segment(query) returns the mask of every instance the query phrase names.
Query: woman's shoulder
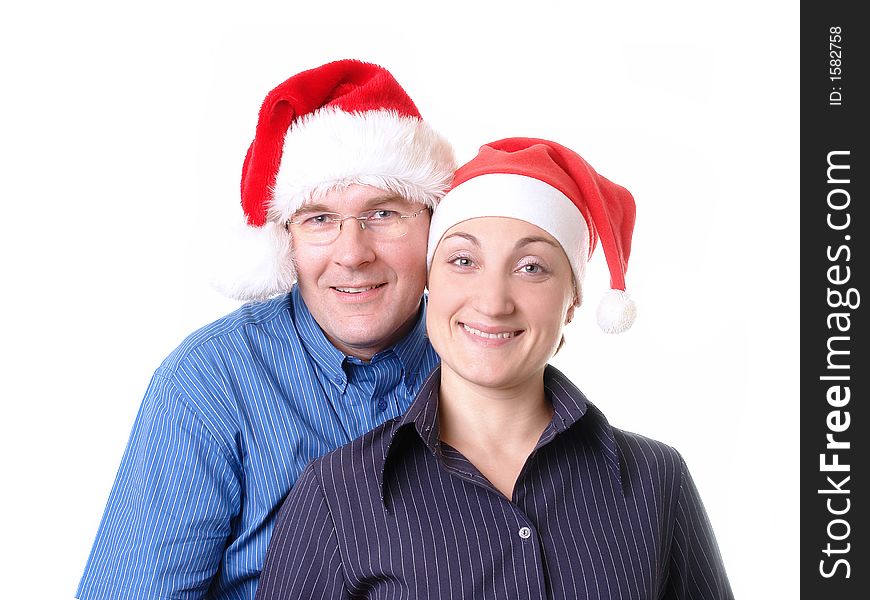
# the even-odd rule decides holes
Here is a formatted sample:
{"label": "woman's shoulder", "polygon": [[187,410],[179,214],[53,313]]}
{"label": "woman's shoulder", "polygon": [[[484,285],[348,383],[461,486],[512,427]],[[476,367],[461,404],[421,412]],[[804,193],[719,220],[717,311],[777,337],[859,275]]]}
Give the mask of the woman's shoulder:
{"label": "woman's shoulder", "polygon": [[682,456],[673,446],[655,439],[636,433],[613,427],[612,431],[620,453],[620,457],[626,469],[637,472],[643,472],[657,479],[674,480],[679,483],[685,470],[684,462]]}

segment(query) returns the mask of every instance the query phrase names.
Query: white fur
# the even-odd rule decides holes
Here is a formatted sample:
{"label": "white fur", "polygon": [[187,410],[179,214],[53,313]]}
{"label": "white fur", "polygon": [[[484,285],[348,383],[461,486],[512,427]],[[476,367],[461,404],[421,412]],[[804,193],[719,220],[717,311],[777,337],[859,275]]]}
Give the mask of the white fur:
{"label": "white fur", "polygon": [[607,333],[621,333],[629,329],[636,318],[637,310],[635,303],[625,291],[614,289],[610,289],[602,298],[597,309],[597,320],[600,328]]}
{"label": "white fur", "polygon": [[215,260],[215,271],[220,274],[212,279],[212,285],[223,294],[242,301],[265,299],[290,290],[295,280],[295,271],[292,253],[291,236],[282,225],[268,221],[263,227],[237,226],[216,249]]}
{"label": "white fur", "polygon": [[396,112],[384,110],[351,113],[325,107],[294,122],[285,137],[281,163],[277,174],[268,219],[283,223],[306,201],[319,198],[329,190],[355,184],[364,184],[400,194],[405,199],[434,207],[450,185],[456,165],[452,146],[421,119],[399,116]]}

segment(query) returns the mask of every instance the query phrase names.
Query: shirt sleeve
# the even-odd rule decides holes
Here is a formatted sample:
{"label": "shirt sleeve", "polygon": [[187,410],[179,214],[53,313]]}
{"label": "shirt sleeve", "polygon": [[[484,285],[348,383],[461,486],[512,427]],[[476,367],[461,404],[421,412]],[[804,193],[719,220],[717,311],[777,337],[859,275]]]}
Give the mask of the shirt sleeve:
{"label": "shirt sleeve", "polygon": [[709,520],[694,482],[682,457],[680,457],[681,485],[676,510],[670,561],[670,571],[666,590],[663,598],[670,600],[733,600],[733,595],[715,537]]}
{"label": "shirt sleeve", "polygon": [[320,484],[313,468],[310,464],[304,471],[281,507],[267,552],[264,566],[257,591],[256,600],[293,600],[347,599],[351,598],[346,586],[339,546],[333,520]]}
{"label": "shirt sleeve", "polygon": [[141,599],[162,598],[191,599],[204,597],[218,569],[231,529],[231,521],[239,512],[241,487],[238,472],[226,448],[221,446],[187,405],[176,387],[158,371],[152,379],[138,414],[76,596],[82,600]]}

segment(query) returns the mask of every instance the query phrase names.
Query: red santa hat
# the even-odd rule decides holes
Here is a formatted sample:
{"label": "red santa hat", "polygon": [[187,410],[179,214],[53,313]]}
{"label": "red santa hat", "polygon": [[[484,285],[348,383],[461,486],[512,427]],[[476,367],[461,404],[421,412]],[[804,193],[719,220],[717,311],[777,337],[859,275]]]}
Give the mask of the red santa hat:
{"label": "red santa hat", "polygon": [[245,239],[233,252],[234,273],[217,284],[224,293],[240,300],[263,299],[291,289],[296,277],[291,250],[291,237],[284,223],[306,202],[317,200],[329,191],[360,183],[396,193],[404,198],[433,208],[448,189],[456,164],[451,144],[424,122],[412,99],[385,68],[356,60],[341,60],[299,73],[271,90],[262,104],[254,138],[244,161],[241,183],[241,203],[246,218]]}
{"label": "red santa hat", "polygon": [[430,266],[436,247],[447,230],[465,220],[489,216],[517,218],[533,224],[548,232],[560,243],[570,262],[579,293],[587,262],[600,240],[610,272],[611,289],[601,301],[597,314],[599,326],[606,332],[619,333],[630,328],[636,316],[636,305],[626,293],[625,275],[627,268],[635,219],[635,202],[629,191],[601,176],[578,154],[555,142],[532,138],[508,138],[482,146],[477,156],[457,170],[450,190],[442,200],[432,218],[427,257]]}

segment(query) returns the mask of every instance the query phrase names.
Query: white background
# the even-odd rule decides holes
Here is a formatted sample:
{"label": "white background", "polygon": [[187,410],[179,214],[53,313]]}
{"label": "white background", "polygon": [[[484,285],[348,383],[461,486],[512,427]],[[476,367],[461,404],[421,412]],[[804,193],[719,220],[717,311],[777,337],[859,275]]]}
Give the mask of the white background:
{"label": "white background", "polygon": [[316,3],[206,2],[44,2],[4,11],[0,19],[2,219],[2,452],[4,459],[2,572],[3,598],[70,598],[75,590],[139,403],[153,369],[188,333],[237,306],[211,290],[202,265],[215,232],[237,217],[239,174],[265,92],[295,72],[338,58],[354,57],[384,64],[415,99],[424,117],[452,141],[464,161],[484,142],[515,134],[551,138],[575,149],[605,176],[631,189],[638,203],[638,219],[628,282],[641,314],[631,333],[609,337],[595,330],[594,308],[607,283],[602,254],[595,254],[585,290],[587,302],[567,332],[568,344],[555,361],[618,426],[665,441],[682,452],[701,491],[738,598],[794,598],[798,591],[798,7],[785,1],[711,3],[685,2],[466,2],[320,2]]}

